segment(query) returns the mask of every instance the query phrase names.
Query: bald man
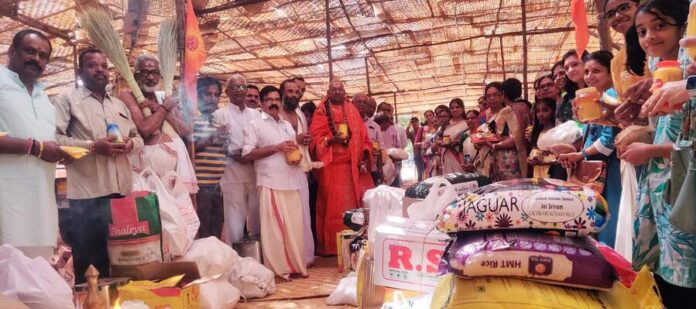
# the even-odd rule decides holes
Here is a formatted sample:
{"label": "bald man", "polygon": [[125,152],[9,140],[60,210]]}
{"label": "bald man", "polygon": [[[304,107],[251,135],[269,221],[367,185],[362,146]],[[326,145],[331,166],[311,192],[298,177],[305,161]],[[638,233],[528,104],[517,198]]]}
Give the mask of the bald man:
{"label": "bald man", "polygon": [[371,154],[372,146],[364,123],[357,108],[347,99],[343,83],[335,80],[330,83],[326,96],[316,109],[310,128],[311,141],[310,148],[314,150],[317,159],[323,162],[324,166],[318,173],[319,186],[317,200],[317,215],[316,226],[318,242],[318,251],[324,255],[336,255],[336,234],[345,228],[342,218],[344,212],[362,206],[362,196],[364,191],[374,186],[369,170],[372,159]]}
{"label": "bald man", "polygon": [[[354,95],[353,99],[353,103],[358,109],[366,127],[368,136],[372,143],[377,143],[380,149],[384,149],[384,145],[381,138],[381,130],[379,125],[373,120],[372,116],[374,115],[376,108],[376,101],[372,98],[361,92]],[[381,183],[381,178],[376,160],[374,159],[370,169],[374,184]]]}
{"label": "bald man", "polygon": [[227,127],[229,137],[227,149],[228,163],[220,182],[222,188],[225,220],[226,242],[230,245],[234,242],[241,240],[244,236],[244,228],[246,223],[249,236],[254,236],[260,233],[259,203],[256,185],[256,177],[253,162],[242,157],[242,148],[244,140],[243,130],[251,121],[261,117],[260,111],[246,106],[247,82],[241,74],[233,74],[226,82],[225,92],[229,99],[229,104],[213,113],[214,122],[219,125]]}

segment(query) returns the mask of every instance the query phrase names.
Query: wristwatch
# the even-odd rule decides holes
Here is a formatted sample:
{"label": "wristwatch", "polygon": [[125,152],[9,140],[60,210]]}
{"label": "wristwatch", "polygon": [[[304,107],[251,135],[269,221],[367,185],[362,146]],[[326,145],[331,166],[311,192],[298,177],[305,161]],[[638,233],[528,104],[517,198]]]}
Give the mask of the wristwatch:
{"label": "wristwatch", "polygon": [[696,98],[696,75],[692,75],[687,78],[686,89],[687,90],[690,97],[692,98]]}

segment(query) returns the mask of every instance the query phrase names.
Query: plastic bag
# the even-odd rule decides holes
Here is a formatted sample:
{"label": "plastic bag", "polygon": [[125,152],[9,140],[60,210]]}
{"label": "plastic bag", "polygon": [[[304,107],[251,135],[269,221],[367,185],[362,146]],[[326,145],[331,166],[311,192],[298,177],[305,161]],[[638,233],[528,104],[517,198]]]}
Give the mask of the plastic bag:
{"label": "plastic bag", "polygon": [[550,285],[521,279],[488,277],[473,279],[462,279],[449,274],[442,277],[435,290],[430,308],[447,309],[471,308],[484,309],[535,309],[539,308],[556,309],[620,309],[627,308],[644,309],[663,308],[659,296],[655,293],[656,287],[655,282],[649,270],[645,266],[639,273],[632,287],[628,289],[620,283],[616,282],[610,291],[588,290]]}
{"label": "plastic bag", "polygon": [[439,215],[444,208],[453,202],[455,202],[458,196],[456,191],[449,181],[443,178],[437,178],[432,184],[431,188],[440,188],[436,190],[431,189],[427,196],[421,201],[412,203],[407,210],[409,219],[432,221]]}
{"label": "plastic bag", "polygon": [[203,309],[231,309],[237,304],[240,298],[240,291],[228,282],[223,279],[215,279],[217,280],[208,281],[200,284],[199,290],[200,308]]}
{"label": "plastic bag", "polygon": [[193,240],[198,232],[200,225],[200,221],[192,202],[190,194],[182,178],[174,171],[170,171],[162,177],[162,181],[168,191],[176,200],[176,205],[180,215],[183,219],[186,225],[187,234],[190,239]]}
{"label": "plastic bag", "polygon": [[65,281],[49,264],[44,258],[39,257],[32,259],[28,258],[19,250],[8,244],[0,245],[0,292],[6,296],[16,299],[33,309],[74,309],[72,290]]}
{"label": "plastic bag", "polygon": [[234,264],[229,273],[229,282],[240,290],[241,295],[245,298],[260,298],[270,294],[274,294],[276,290],[275,283],[275,273],[256,261],[256,260],[250,257],[246,257],[234,263]]}
{"label": "plastic bag", "polygon": [[241,259],[235,250],[218,239],[213,236],[195,240],[186,254],[176,261],[188,261],[195,262],[201,276],[206,277],[228,272]]}
{"label": "plastic bag", "polygon": [[173,259],[185,254],[191,245],[196,234],[190,237],[187,224],[179,210],[178,204],[179,202],[177,198],[171,194],[165,185],[152,169],[146,168],[139,174],[134,182],[134,190],[156,192],[159,203],[159,210],[162,223],[163,237],[163,244],[165,260]]}
{"label": "plastic bag", "polygon": [[582,131],[575,121],[570,120],[551,129],[544,134],[545,135],[540,136],[537,142],[537,147],[541,150],[550,151],[552,146],[556,144],[572,144],[582,137]]}
{"label": "plastic bag", "polygon": [[376,227],[384,222],[388,216],[401,217],[403,216],[402,200],[405,193],[404,189],[392,187],[384,185],[381,185],[373,189],[367,190],[363,196],[364,207],[369,209],[368,235],[368,239],[371,247],[374,247],[375,231]]}
{"label": "plastic bag", "polygon": [[348,305],[357,306],[357,274],[354,272],[350,272],[346,277],[341,279],[336,288],[328,297],[326,300],[326,305]]}

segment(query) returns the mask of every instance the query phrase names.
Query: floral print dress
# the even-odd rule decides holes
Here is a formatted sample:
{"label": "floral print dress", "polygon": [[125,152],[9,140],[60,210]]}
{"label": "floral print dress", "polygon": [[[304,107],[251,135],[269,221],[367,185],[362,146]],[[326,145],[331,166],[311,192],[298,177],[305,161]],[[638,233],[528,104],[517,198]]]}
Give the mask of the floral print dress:
{"label": "floral print dress", "polygon": [[[634,223],[633,262],[634,268],[638,269],[644,265],[648,265],[652,271],[668,282],[681,287],[696,288],[696,235],[683,232],[674,228],[669,221],[672,207],[664,196],[667,183],[671,176],[670,160],[665,158],[653,158],[647,164],[639,182],[638,209]],[[679,112],[657,118],[656,130],[653,144],[671,144],[677,141],[682,127],[683,114]],[[683,69],[689,62],[688,57],[683,57],[680,50],[680,59]],[[651,72],[654,68],[651,62]]]}

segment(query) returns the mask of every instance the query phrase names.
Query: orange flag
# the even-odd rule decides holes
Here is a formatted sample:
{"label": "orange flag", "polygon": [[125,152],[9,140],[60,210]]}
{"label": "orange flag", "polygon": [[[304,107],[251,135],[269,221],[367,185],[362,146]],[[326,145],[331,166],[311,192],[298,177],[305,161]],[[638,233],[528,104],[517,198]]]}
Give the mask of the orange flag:
{"label": "orange flag", "polygon": [[579,57],[581,57],[587,46],[589,42],[589,35],[587,18],[584,0],[571,0],[571,18],[575,25],[575,32],[576,50]]}
{"label": "orange flag", "polygon": [[205,62],[207,57],[205,48],[197,19],[193,8],[192,1],[188,0],[185,25],[185,59],[183,79],[186,94],[194,110],[197,110],[197,96],[196,85],[197,75],[199,70]]}

